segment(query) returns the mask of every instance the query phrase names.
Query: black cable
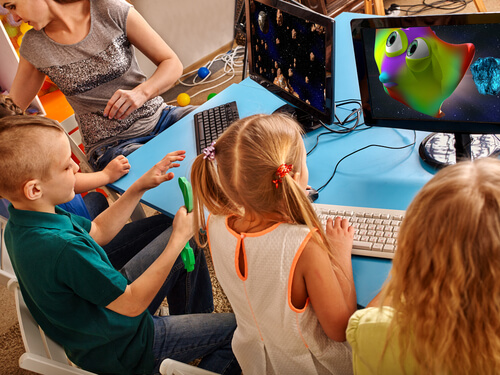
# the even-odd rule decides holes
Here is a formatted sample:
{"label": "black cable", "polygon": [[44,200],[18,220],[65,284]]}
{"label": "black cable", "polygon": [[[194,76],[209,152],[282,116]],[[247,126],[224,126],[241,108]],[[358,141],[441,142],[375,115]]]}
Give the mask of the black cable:
{"label": "black cable", "polygon": [[396,4],[400,8],[409,8],[404,12],[408,15],[415,15],[421,13],[425,11],[434,10],[444,10],[448,13],[456,13],[461,11],[465,9],[467,5],[474,0],[437,0],[430,2],[427,0],[422,0],[421,4],[402,5]]}
{"label": "black cable", "polygon": [[316,190],[319,192],[323,190],[333,178],[335,175],[338,167],[340,163],[348,157],[361,151],[367,149],[371,147],[377,147],[396,150],[401,149],[402,149],[414,146],[416,143],[416,132],[417,131],[413,130],[414,138],[413,143],[402,146],[394,147],[396,146],[388,146],[384,145],[372,144],[365,146],[346,155],[339,160],[335,166],[334,170],[331,176],[326,183]]}

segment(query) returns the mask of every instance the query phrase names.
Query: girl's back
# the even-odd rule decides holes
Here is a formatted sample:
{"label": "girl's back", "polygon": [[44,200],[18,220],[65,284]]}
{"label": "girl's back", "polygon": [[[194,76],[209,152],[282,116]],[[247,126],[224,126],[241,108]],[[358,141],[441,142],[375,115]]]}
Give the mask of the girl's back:
{"label": "girl's back", "polygon": [[348,343],[340,343],[329,339],[322,328],[310,303],[299,309],[295,308],[291,301],[291,290],[294,270],[303,249],[311,237],[311,232],[307,226],[282,223],[277,223],[266,229],[252,233],[239,233],[232,229],[227,217],[211,215],[208,224],[208,240],[217,277],[230,301],[237,318],[238,326],[233,339],[233,350],[245,374],[352,374],[351,353]]}

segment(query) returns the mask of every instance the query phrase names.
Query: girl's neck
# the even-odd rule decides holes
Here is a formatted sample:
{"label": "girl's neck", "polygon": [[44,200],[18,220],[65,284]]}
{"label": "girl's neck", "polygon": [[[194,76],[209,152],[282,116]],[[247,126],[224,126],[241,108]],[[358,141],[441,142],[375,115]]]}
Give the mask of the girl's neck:
{"label": "girl's neck", "polygon": [[279,222],[284,221],[279,218],[270,216],[266,217],[254,214],[246,214],[242,217],[234,216],[229,219],[229,225],[232,229],[238,233],[254,233],[262,231],[270,227]]}
{"label": "girl's neck", "polygon": [[90,0],[77,1],[77,2],[61,4],[53,2],[55,3],[52,9],[53,15],[53,19],[44,29],[47,36],[56,42],[62,44],[74,44],[83,40],[89,34],[91,23]]}

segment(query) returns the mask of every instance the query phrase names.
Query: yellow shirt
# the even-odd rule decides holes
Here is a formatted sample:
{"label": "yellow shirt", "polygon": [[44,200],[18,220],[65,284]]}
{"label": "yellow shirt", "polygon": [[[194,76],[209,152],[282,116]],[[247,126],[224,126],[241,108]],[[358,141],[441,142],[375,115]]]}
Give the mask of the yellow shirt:
{"label": "yellow shirt", "polygon": [[417,367],[415,359],[410,356],[406,356],[402,364],[400,361],[399,338],[398,334],[399,330],[395,327],[387,344],[387,336],[389,332],[389,327],[394,315],[394,309],[385,305],[381,310],[377,307],[368,308],[357,311],[351,316],[346,333],[348,341],[352,347],[353,361],[353,369],[355,375],[372,375],[376,374],[385,375],[401,374],[412,375],[417,373]]}

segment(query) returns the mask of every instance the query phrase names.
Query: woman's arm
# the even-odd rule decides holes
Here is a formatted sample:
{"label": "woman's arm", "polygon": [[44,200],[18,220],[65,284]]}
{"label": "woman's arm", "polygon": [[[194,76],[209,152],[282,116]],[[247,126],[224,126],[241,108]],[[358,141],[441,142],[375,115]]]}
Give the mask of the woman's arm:
{"label": "woman's arm", "polygon": [[12,85],[9,94],[15,104],[24,110],[26,110],[41,88],[45,79],[45,74],[37,70],[34,66],[21,56],[16,74]]}
{"label": "woman's arm", "polygon": [[123,119],[127,117],[132,111],[140,107],[148,100],[156,96],[161,94],[173,86],[182,73],[183,67],[181,62],[175,53],[137,11],[133,8],[131,8],[128,15],[127,22],[127,36],[131,43],[156,65],[157,68],[153,75],[147,80],[131,90],[117,90],[108,103],[104,111],[104,115],[110,118]]}

